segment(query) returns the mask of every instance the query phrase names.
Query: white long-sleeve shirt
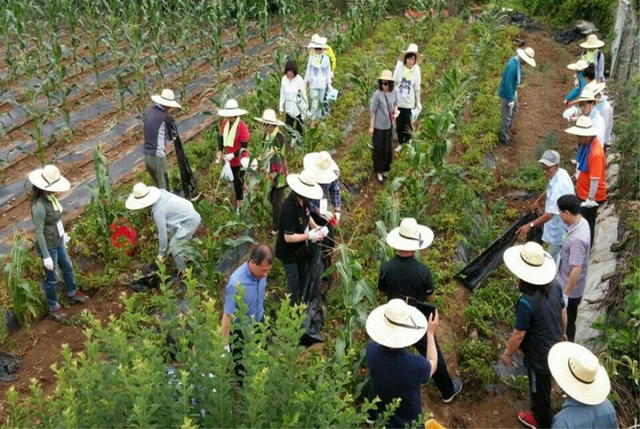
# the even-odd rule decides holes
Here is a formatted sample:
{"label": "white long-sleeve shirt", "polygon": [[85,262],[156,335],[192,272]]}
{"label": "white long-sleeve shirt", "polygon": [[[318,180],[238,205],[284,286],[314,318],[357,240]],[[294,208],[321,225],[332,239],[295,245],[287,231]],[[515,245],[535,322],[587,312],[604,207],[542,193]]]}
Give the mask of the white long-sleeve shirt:
{"label": "white long-sleeve shirt", "polygon": [[299,74],[290,80],[285,74],[282,79],[281,84],[279,108],[281,112],[285,112],[290,116],[295,118],[302,114],[306,113],[308,106],[308,101],[304,79]]}
{"label": "white long-sleeve shirt", "polygon": [[153,204],[152,213],[158,232],[159,250],[159,254],[165,256],[168,246],[168,231],[171,230],[173,234],[182,224],[187,222],[198,215],[191,202],[161,188],[160,193],[160,198]]}
{"label": "white long-sleeve shirt", "polygon": [[395,83],[395,90],[398,95],[398,107],[403,108],[412,109],[421,104],[420,99],[420,87],[421,83],[420,68],[416,63],[412,69],[411,81],[404,80],[403,77],[405,66],[402,61],[398,61],[393,74],[393,79]]}
{"label": "white long-sleeve shirt", "polygon": [[323,89],[328,87],[331,83],[331,75],[332,77],[330,59],[328,55],[322,54],[322,59],[320,63],[320,67],[315,67],[312,65],[317,54],[313,54],[309,57],[304,81],[308,83],[311,89]]}

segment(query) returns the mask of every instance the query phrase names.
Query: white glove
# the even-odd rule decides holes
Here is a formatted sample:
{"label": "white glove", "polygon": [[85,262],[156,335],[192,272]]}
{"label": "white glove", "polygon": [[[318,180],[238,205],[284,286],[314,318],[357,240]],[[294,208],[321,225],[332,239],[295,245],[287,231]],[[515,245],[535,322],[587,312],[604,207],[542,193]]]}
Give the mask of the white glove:
{"label": "white glove", "polygon": [[341,222],[340,221],[341,216],[341,212],[334,212],[334,216],[336,220],[337,223]]}
{"label": "white glove", "polygon": [[320,235],[320,239],[323,239],[328,236],[329,232],[329,230],[327,226],[323,226],[323,227],[319,229],[321,230],[319,231]]}
{"label": "white glove", "polygon": [[328,221],[330,221],[334,218],[334,214],[329,211],[325,210],[323,210],[319,212],[319,215],[324,219]]}
{"label": "white glove", "polygon": [[241,159],[241,166],[246,169],[249,165],[249,159],[248,157],[244,157],[242,158]]}
{"label": "white glove", "polygon": [[308,234],[310,242],[316,243],[320,237],[321,236],[319,231],[313,230],[309,230]]}
{"label": "white glove", "polygon": [[52,258],[50,257],[43,259],[43,264],[46,270],[53,271],[54,267]]}
{"label": "white glove", "polygon": [[569,297],[569,296],[563,293],[563,299],[565,307],[566,308],[568,307]]}
{"label": "white glove", "polygon": [[63,237],[64,244],[66,245],[70,241],[70,237],[66,232]]}
{"label": "white glove", "polygon": [[224,155],[224,159],[228,162],[232,160],[235,156],[233,153],[229,153]]}
{"label": "white glove", "polygon": [[508,107],[510,110],[511,111],[513,110],[515,103],[515,101],[512,101],[508,103]]}
{"label": "white glove", "polygon": [[597,206],[599,205],[592,199],[587,199],[587,200],[581,203],[581,207],[588,208],[598,207]]}

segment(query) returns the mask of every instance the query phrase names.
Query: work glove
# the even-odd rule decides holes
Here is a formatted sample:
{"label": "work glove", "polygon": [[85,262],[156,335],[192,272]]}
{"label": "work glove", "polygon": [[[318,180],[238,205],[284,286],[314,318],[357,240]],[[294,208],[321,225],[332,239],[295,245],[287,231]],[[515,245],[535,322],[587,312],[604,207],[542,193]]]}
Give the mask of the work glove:
{"label": "work glove", "polygon": [[63,241],[65,245],[69,243],[70,239],[70,237],[66,232],[63,237]]}
{"label": "work glove", "polygon": [[222,358],[226,358],[231,352],[230,345],[228,344],[224,346],[224,351],[221,355]]}
{"label": "work glove", "polygon": [[508,103],[508,107],[510,111],[512,111],[515,105],[515,101],[512,101]]}
{"label": "work glove", "polygon": [[249,159],[248,157],[244,157],[242,158],[241,159],[241,166],[246,169],[249,165]]}
{"label": "work glove", "polygon": [[563,299],[565,307],[566,309],[568,306],[569,300],[569,296],[565,294],[563,294]]}
{"label": "work glove", "polygon": [[341,212],[334,212],[334,217],[337,223],[341,222],[340,221],[341,216]]}
{"label": "work glove", "polygon": [[313,243],[315,243],[320,239],[321,235],[319,231],[313,230],[309,230],[308,234],[309,238],[309,240]]}
{"label": "work glove", "polygon": [[323,210],[319,212],[319,213],[322,218],[328,221],[330,221],[334,218],[334,214],[332,212],[325,210]]}
{"label": "work glove", "polygon": [[50,257],[43,259],[43,264],[46,270],[53,271],[54,267],[52,258]]}
{"label": "work glove", "polygon": [[581,207],[588,208],[598,207],[597,206],[599,205],[592,199],[587,199],[587,200],[581,203]]}
{"label": "work glove", "polygon": [[236,156],[232,153],[227,153],[229,154],[225,154],[224,157],[225,161],[229,162]]}

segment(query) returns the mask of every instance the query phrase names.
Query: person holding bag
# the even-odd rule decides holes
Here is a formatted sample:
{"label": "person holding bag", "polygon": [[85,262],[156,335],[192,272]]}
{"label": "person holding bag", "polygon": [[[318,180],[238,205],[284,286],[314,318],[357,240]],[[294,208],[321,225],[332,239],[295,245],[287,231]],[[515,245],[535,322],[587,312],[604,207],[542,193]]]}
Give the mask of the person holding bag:
{"label": "person holding bag", "polygon": [[404,144],[408,143],[411,139],[413,133],[412,116],[414,108],[418,112],[422,110],[422,106],[420,100],[420,87],[421,83],[420,68],[417,63],[420,58],[417,45],[412,43],[407,50],[402,53],[394,71],[393,78],[398,96],[398,103],[399,115],[397,119],[398,145],[395,152],[401,152]]}
{"label": "person holding bag", "polygon": [[392,128],[395,127],[395,120],[399,113],[397,106],[397,95],[394,91],[394,82],[391,70],[384,70],[378,80],[378,90],[373,93],[370,102],[370,123],[369,132],[372,137],[372,143],[373,151],[372,156],[374,173],[381,184],[387,175],[390,168],[393,157],[392,150]]}

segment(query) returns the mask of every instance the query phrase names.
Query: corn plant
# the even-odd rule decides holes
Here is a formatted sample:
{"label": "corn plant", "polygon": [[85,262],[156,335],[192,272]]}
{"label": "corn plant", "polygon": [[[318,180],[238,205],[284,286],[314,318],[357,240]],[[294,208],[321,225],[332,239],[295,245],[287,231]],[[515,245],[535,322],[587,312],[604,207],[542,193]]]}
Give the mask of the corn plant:
{"label": "corn plant", "polygon": [[446,104],[453,114],[454,122],[458,124],[461,120],[466,105],[473,95],[472,88],[473,81],[477,78],[464,71],[460,71],[459,67],[453,67],[444,73],[442,77],[436,81],[436,85],[440,87],[447,98]]}
{"label": "corn plant", "polygon": [[[451,110],[445,109],[439,113],[425,116],[422,120],[419,130],[420,136],[429,144],[426,148],[429,156],[429,161],[435,169],[439,169],[443,164],[446,156],[450,154],[452,146],[451,136],[455,126],[455,117]],[[418,164],[422,165],[422,161]]]}
{"label": "corn plant", "polygon": [[93,159],[96,181],[96,185],[88,185],[91,195],[91,199],[90,204],[87,210],[88,214],[95,214],[96,221],[95,228],[95,237],[99,242],[99,246],[105,250],[107,259],[111,255],[110,234],[111,236],[110,226],[121,214],[114,209],[112,190],[111,186],[112,180],[109,173],[109,163],[101,145],[93,149]]}

